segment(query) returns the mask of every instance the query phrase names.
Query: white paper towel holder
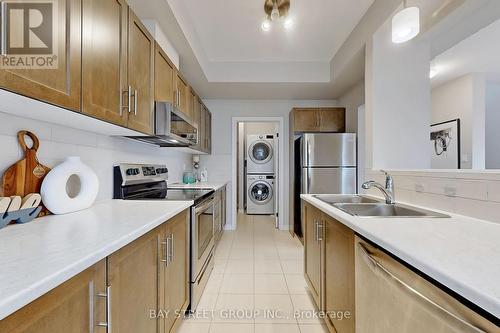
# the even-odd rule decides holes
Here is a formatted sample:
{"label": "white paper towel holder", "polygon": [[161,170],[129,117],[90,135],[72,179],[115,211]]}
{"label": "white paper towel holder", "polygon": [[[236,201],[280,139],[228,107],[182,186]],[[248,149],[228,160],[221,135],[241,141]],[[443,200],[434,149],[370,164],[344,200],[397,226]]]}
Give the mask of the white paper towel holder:
{"label": "white paper towel holder", "polygon": [[[73,156],[68,158],[62,163],[51,170],[44,179],[41,188],[42,202],[48,210],[54,214],[64,214],[86,209],[92,206],[96,199],[99,189],[99,183],[98,178],[95,172],[81,161],[80,157]],[[78,177],[80,184],[80,190],[73,196],[69,196],[67,188],[68,182],[71,177]]]}

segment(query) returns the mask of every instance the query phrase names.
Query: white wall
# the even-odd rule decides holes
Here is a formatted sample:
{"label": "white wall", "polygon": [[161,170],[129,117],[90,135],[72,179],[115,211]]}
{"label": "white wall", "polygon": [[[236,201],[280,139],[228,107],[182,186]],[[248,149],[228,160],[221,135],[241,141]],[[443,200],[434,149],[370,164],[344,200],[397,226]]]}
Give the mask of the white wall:
{"label": "white wall", "polygon": [[[293,107],[317,107],[338,106],[337,102],[333,100],[229,100],[207,99],[204,102],[213,114],[212,123],[212,155],[207,155],[201,156],[201,164],[207,167],[209,175],[209,180],[216,181],[231,181],[232,174],[231,127],[233,117],[282,117],[284,120],[284,133],[287,137],[289,130],[289,113]],[[288,145],[285,141],[285,149],[284,153],[285,166],[282,172],[282,179],[284,179],[284,194],[288,193],[288,170],[289,156]],[[282,210],[284,216],[284,221],[288,221],[288,198],[285,194],[285,204]],[[228,193],[228,199],[232,195],[229,188]],[[227,205],[232,205],[229,201]]]}
{"label": "white wall", "polygon": [[500,83],[494,83],[488,82],[486,85],[486,113],[485,117],[486,121],[486,137],[485,141],[486,157],[486,169],[500,169],[500,152],[498,148],[500,141],[500,132],[499,128],[500,120]]}
{"label": "white wall", "polygon": [[464,169],[484,169],[485,151],[484,139],[485,101],[485,86],[483,74],[472,73],[450,81],[432,89],[432,104],[431,123],[439,123],[459,118],[461,130],[461,167]]}
{"label": "white wall", "polygon": [[155,163],[166,164],[169,169],[170,182],[177,182],[181,180],[184,166],[190,167],[191,161],[191,155],[168,148],[160,148],[123,138],[106,136],[34,120],[14,116],[0,112],[0,145],[1,149],[0,160],[0,173],[2,173],[11,165],[22,158],[23,154],[17,140],[17,131],[22,130],[28,130],[34,133],[40,140],[40,147],[38,154],[39,162],[52,168],[69,156],[80,156],[83,162],[90,166],[97,173],[100,183],[100,188],[97,201],[112,199],[113,191],[113,165],[120,162],[137,163]]}
{"label": "white wall", "polygon": [[367,51],[366,76],[366,88],[372,91],[366,93],[366,126],[371,127],[367,131],[368,153],[373,155],[367,158],[367,163],[371,160],[373,168],[408,168],[417,169],[430,167],[430,155],[428,151],[430,112],[431,107],[429,81],[430,45],[424,38],[418,38],[403,44],[393,44],[391,40],[391,21],[389,18],[373,36],[373,40],[367,46]]}
{"label": "white wall", "polygon": [[339,105],[340,105],[346,108],[346,131],[353,133],[358,132],[358,109],[360,106],[365,104],[365,85],[364,79],[360,81],[350,89],[342,96],[338,99]]}

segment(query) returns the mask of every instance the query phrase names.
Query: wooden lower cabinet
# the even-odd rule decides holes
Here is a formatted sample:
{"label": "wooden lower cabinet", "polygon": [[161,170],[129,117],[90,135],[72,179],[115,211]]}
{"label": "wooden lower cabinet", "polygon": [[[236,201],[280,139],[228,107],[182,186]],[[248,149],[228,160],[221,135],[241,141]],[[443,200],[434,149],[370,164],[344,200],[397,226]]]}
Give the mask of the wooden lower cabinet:
{"label": "wooden lower cabinet", "polygon": [[164,330],[160,330],[161,333],[165,333],[174,332],[180,323],[181,316],[187,308],[189,301],[189,226],[189,215],[186,210],[169,221],[166,228],[166,239],[165,243],[166,249],[166,262],[164,263],[165,269],[164,279],[162,280],[163,290],[160,297],[163,297],[163,309],[168,311],[164,326]]}
{"label": "wooden lower cabinet", "polygon": [[130,333],[168,333],[175,332],[189,303],[189,210],[185,210],[165,223],[115,252],[105,259],[84,271],[6,318],[0,321],[0,333],[107,333],[107,327],[111,327],[111,332]]}
{"label": "wooden lower cabinet", "polygon": [[304,246],[304,252],[305,263],[304,272],[306,281],[308,284],[310,291],[318,309],[322,309],[322,298],[321,293],[322,289],[321,285],[322,281],[322,245],[321,238],[319,232],[321,228],[320,224],[321,222],[322,214],[320,210],[311,205],[306,203],[303,208],[303,214],[305,223]]}
{"label": "wooden lower cabinet", "polygon": [[166,227],[162,225],[114,253],[108,257],[108,283],[110,295],[111,323],[114,332],[127,333],[152,333],[157,332],[158,321],[150,316],[150,312],[159,309],[159,284],[160,260],[159,245],[161,241],[162,229]]}
{"label": "wooden lower cabinet", "polygon": [[326,321],[327,325],[332,332],[345,333],[355,333],[355,263],[354,242],[355,236],[353,231],[341,223],[330,217],[325,215],[323,221],[325,230],[324,237],[324,246],[325,250],[324,261],[324,309],[328,315]]}
{"label": "wooden lower cabinet", "polygon": [[127,333],[151,333],[155,332],[162,333],[174,332],[180,322],[180,315],[187,307],[189,298],[188,279],[188,211],[186,210],[152,231],[108,257],[108,283],[111,295],[111,322],[114,332]]}
{"label": "wooden lower cabinet", "polygon": [[103,260],[32,302],[6,318],[0,321],[0,332],[5,333],[87,333],[91,332],[100,333],[106,333],[106,328],[97,325],[106,322],[106,300],[98,295],[106,293],[106,264]]}
{"label": "wooden lower cabinet", "polygon": [[303,219],[305,223],[304,245],[305,253],[305,278],[317,308],[325,313],[325,321],[331,333],[355,333],[355,281],[354,242],[355,236],[353,231],[334,219],[325,214],[317,208],[307,203],[303,203]]}

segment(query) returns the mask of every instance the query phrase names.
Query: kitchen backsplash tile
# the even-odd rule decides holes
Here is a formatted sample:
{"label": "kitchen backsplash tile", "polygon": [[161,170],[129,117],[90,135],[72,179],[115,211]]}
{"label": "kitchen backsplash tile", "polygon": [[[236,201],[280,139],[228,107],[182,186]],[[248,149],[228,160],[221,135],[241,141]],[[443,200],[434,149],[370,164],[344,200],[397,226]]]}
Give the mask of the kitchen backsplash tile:
{"label": "kitchen backsplash tile", "polygon": [[[469,170],[464,170],[459,173],[447,171],[424,171],[394,170],[390,172],[394,179],[396,195],[396,200],[413,204],[441,210],[495,222],[500,223],[500,173],[494,171],[476,172]],[[381,172],[373,170],[366,170],[365,175],[366,180],[375,180],[383,184],[385,179]],[[367,193],[381,197],[380,191],[371,189]]]}
{"label": "kitchen backsplash tile", "polygon": [[161,148],[119,137],[111,137],[20,117],[5,114],[0,112],[0,147],[2,147],[0,155],[0,175],[7,168],[21,158],[22,154],[17,138],[17,131],[25,129],[31,131],[40,139],[40,147],[38,154],[41,163],[53,167],[60,163],[68,156],[80,156],[83,162],[90,166],[97,174],[100,182],[99,201],[112,199],[113,175],[113,165],[117,163],[157,163],[166,164],[169,169],[169,182],[178,182],[182,180],[182,174],[185,168],[191,168],[192,155],[169,148]]}

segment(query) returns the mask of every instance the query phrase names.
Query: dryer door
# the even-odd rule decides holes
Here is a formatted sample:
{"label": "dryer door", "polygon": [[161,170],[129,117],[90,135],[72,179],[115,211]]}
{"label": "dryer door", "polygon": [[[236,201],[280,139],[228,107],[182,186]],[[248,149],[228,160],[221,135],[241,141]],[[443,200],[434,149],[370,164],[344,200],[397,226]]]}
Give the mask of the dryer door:
{"label": "dryer door", "polygon": [[249,189],[248,198],[255,204],[263,205],[269,203],[273,198],[273,193],[272,186],[268,183],[264,181],[258,181],[253,183]]}
{"label": "dryer door", "polygon": [[271,144],[265,141],[261,140],[254,142],[250,147],[249,152],[249,156],[251,160],[255,163],[260,164],[264,164],[270,161],[273,155],[272,147]]}

